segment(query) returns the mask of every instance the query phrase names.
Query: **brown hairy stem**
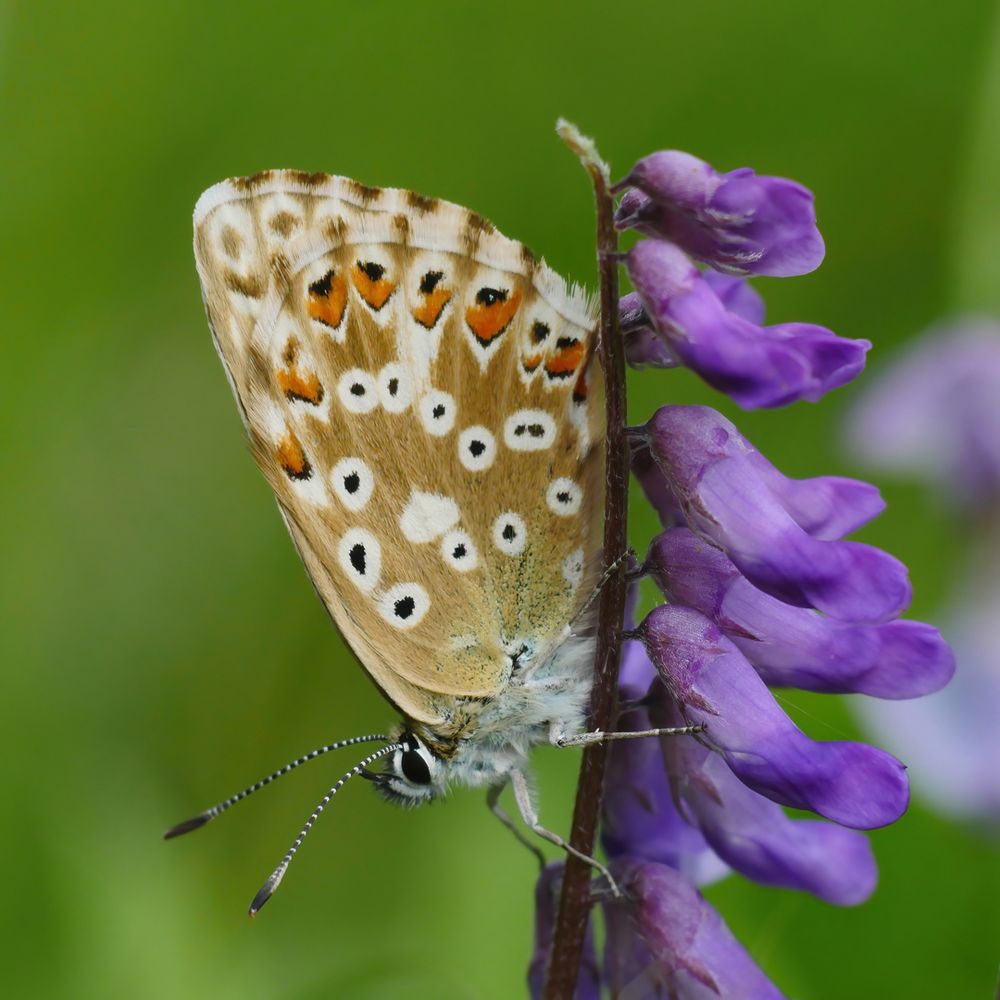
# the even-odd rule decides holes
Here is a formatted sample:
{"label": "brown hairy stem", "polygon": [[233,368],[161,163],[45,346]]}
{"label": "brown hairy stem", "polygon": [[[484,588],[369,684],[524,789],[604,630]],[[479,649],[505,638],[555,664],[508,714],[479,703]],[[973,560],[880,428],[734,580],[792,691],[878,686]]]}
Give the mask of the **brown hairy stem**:
{"label": "brown hairy stem", "polygon": [[[625,431],[627,417],[623,344],[619,334],[617,236],[613,220],[614,205],[607,167],[601,160],[592,141],[582,136],[574,125],[561,120],[556,127],[560,136],[578,156],[591,177],[594,188],[597,217],[597,248],[600,288],[600,319],[598,351],[606,382],[606,511],[603,548],[604,571],[609,574],[600,594],[595,669],[587,731],[612,730],[617,710],[617,683],[626,592],[627,564],[617,557],[627,549],[628,446]],[[591,905],[591,869],[587,863],[570,854],[566,862],[544,994],[545,1000],[572,1000],[582,954],[585,933]],[[584,749],[577,789],[570,842],[577,851],[592,857],[595,847],[608,745],[599,742]]]}

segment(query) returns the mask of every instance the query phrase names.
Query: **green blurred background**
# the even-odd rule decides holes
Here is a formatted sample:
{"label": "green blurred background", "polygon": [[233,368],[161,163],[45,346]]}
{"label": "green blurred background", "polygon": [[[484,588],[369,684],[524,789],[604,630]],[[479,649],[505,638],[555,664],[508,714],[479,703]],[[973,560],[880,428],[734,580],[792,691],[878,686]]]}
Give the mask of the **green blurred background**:
{"label": "green blurred background", "polygon": [[[231,3],[10,3],[0,6],[2,307],[2,653],[4,858],[0,988],[7,997],[507,998],[521,996],[531,933],[533,863],[470,792],[423,812],[394,812],[358,782],[324,815],[275,900],[252,925],[245,908],[320,795],[354,756],[315,763],[192,838],[164,845],[161,830],[316,744],[386,725],[388,709],[341,647],[298,562],[263,479],[255,470],[203,316],[191,251],[190,213],[198,193],[218,179],[278,165],[346,174],[373,184],[404,186],[469,205],[544,254],[557,269],[593,284],[592,210],[586,177],[552,132],[560,114],[594,135],[619,176],[641,154],[667,146],[691,150],[725,170],[742,164],[800,179],[815,190],[829,256],[816,275],[763,287],[773,320],[808,319],[875,342],[872,369],[928,322],[956,308],[996,306],[1000,81],[994,4],[986,0],[693,3],[262,3]],[[751,952],[790,997],[980,997],[992,994],[1000,943],[998,859],[984,838],[935,818],[917,802],[899,825],[874,835],[883,881],[871,903],[847,912],[734,877],[707,892]],[[915,484],[886,484],[891,511],[863,537],[889,547],[913,567],[916,615],[933,618],[969,540]],[[738,418],[747,435],[789,473],[852,472],[837,443],[850,388],[820,404]],[[556,829],[568,828],[577,757],[545,750],[537,754],[543,818]],[[636,419],[664,400],[721,401],[683,374],[644,374],[632,380]],[[855,733],[842,701],[793,695],[793,714],[818,739]],[[634,544],[643,549],[654,521],[636,504]]]}

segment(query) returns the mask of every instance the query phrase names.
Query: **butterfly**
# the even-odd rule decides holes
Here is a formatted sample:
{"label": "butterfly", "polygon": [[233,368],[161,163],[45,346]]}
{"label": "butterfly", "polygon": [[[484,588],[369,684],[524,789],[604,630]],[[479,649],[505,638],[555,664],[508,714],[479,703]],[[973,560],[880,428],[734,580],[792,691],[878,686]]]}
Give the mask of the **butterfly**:
{"label": "butterfly", "polygon": [[222,182],[201,195],[194,212],[194,248],[209,325],[258,465],[273,489],[283,519],[319,596],[363,668],[402,718],[394,730],[325,747],[173,830],[171,836],[200,825],[272,778],[328,749],[371,739],[385,742],[333,787],[251,907],[251,914],[270,896],[317,814],[348,778],[363,773],[392,801],[413,805],[441,796],[451,784],[488,787],[494,811],[499,792],[510,780],[523,816],[543,835],[533,811],[524,774],[528,752],[538,743],[563,743],[583,725],[593,672],[593,596],[601,575],[604,498],[604,395],[601,368],[595,361],[595,305],[581,289],[570,286],[523,245],[503,236],[482,216],[454,204],[402,190],[371,187],[343,177],[278,169]]}

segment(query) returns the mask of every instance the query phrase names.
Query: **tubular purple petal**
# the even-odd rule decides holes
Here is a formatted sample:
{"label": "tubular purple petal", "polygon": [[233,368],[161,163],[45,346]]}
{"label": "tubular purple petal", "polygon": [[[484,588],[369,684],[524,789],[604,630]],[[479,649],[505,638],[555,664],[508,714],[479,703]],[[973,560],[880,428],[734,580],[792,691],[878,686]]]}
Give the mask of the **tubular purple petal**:
{"label": "tubular purple petal", "polygon": [[660,151],[640,160],[616,189],[633,188],[623,196],[615,221],[619,228],[629,227],[673,241],[695,258],[726,273],[789,276],[807,273],[819,266],[826,250],[817,227],[812,193],[802,186],[785,178],[758,176],[748,167],[721,174],[705,162],[680,151]]}
{"label": "tubular purple petal", "polygon": [[[682,813],[697,825],[718,856],[742,874],[763,884],[803,890],[836,905],[855,905],[870,897],[877,880],[877,869],[866,835],[823,821],[790,819],[779,805],[741,784],[722,758],[695,740],[663,737],[660,742],[673,787],[680,800]],[[651,716],[656,726],[676,726],[683,722],[669,696],[661,696],[651,709]]]}
{"label": "tubular purple petal", "polygon": [[[633,855],[672,866],[696,884],[704,884],[722,877],[728,870],[708,846],[699,831],[683,819],[675,806],[659,744],[655,738],[615,742],[610,747],[602,810],[602,843],[609,858]],[[622,714],[617,731],[643,731],[653,726],[646,708],[635,708]],[[640,643],[635,643],[636,651],[644,659],[651,676],[656,675]],[[687,741],[688,737],[678,736],[671,739]],[[680,723],[667,722],[662,725],[684,725]]]}
{"label": "tubular purple petal", "polygon": [[885,503],[876,487],[864,482],[842,477],[824,476],[801,480],[787,478],[756,450],[750,457],[759,476],[797,524],[812,537],[822,540],[838,540],[851,533],[878,516],[885,508]]}
{"label": "tubular purple petal", "polygon": [[638,630],[654,665],[673,696],[685,706],[685,717],[693,723],[704,723],[708,728],[701,738],[722,755],[733,772],[747,786],[780,804],[811,810],[842,825],[866,830],[894,822],[907,809],[908,789],[904,766],[889,754],[864,744],[848,742],[814,742],[791,722],[752,667],[719,627],[693,609],[663,605],[649,614]]}
{"label": "tubular purple petal", "polygon": [[[703,379],[747,409],[782,406],[801,399],[814,400],[851,380],[863,369],[869,342],[844,339],[822,327],[798,322],[763,327],[726,308],[713,286],[675,245],[659,240],[644,240],[631,249],[626,258],[627,269],[651,324],[668,346],[668,352],[699,374]],[[722,286],[722,291],[744,311],[754,311],[745,293],[737,295],[734,288]],[[651,350],[647,332],[644,341],[648,355]]]}
{"label": "tubular purple petal", "polygon": [[607,931],[605,954],[606,977],[613,996],[676,997],[680,1000],[782,1000],[782,993],[769,981],[715,911],[679,873],[667,866],[635,859],[623,859],[612,865],[612,871],[628,894],[626,900],[608,900],[603,904]]}
{"label": "tubular purple petal", "polygon": [[937,630],[923,622],[897,621],[875,626],[859,626],[839,622],[811,611],[786,604],[753,586],[722,551],[695,536],[689,529],[678,527],[656,536],[647,554],[646,567],[669,601],[695,609],[720,626],[768,684],[831,693],[862,693],[882,698],[899,699],[919,697],[942,688],[954,674],[954,654]]}
{"label": "tubular purple petal", "polygon": [[670,350],[667,341],[656,332],[644,310],[637,294],[632,292],[622,298],[619,302],[619,327],[622,336],[626,361],[631,366],[638,369],[650,367],[655,368],[676,368],[679,363]]}
{"label": "tubular purple petal", "polygon": [[703,272],[703,277],[726,310],[758,326],[763,325],[765,317],[765,305],[763,299],[745,278],[713,271]]}
{"label": "tubular purple petal", "polygon": [[[759,454],[728,420],[707,407],[691,406],[662,406],[638,436],[640,449],[644,442],[691,529],[723,549],[744,575],[761,590],[801,607],[813,607],[839,620],[874,624],[897,617],[910,602],[911,591],[905,566],[885,552],[860,543],[817,539],[804,530],[786,506],[788,498],[783,491],[774,492],[775,477],[762,466]],[[874,509],[870,499],[855,504],[846,517],[818,516],[812,504],[803,504],[803,497],[823,494],[826,489],[806,486],[804,494],[795,492],[791,509],[800,518],[824,533],[843,528]]]}
{"label": "tubular purple petal", "polygon": [[654,459],[647,445],[641,442],[633,444],[630,457],[631,470],[639,484],[647,500],[657,513],[662,526],[669,527],[683,520],[683,515],[668,482]]}

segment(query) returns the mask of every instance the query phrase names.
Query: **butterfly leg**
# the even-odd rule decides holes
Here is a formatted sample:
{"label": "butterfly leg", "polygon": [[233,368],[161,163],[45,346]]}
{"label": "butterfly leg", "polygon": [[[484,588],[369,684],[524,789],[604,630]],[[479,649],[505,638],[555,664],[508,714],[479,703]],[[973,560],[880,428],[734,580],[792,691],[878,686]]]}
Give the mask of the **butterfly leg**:
{"label": "butterfly leg", "polygon": [[583,861],[596,870],[606,879],[614,896],[621,897],[621,892],[609,870],[600,861],[577,850],[559,835],[541,826],[532,801],[528,784],[523,772],[514,769],[510,777],[516,803],[525,823],[534,833],[577,858]]}
{"label": "butterfly leg", "polygon": [[587,598],[568,623],[564,631],[565,636],[571,635],[573,628],[590,608],[605,586],[622,564],[628,560],[638,561],[635,550],[629,547],[622,553],[607,567]]}
{"label": "butterfly leg", "polygon": [[487,803],[490,810],[493,814],[515,837],[519,842],[535,855],[542,869],[546,866],[546,859],[543,853],[536,844],[529,840],[506,811],[499,805],[499,799],[505,785],[503,784],[491,786],[487,794]]}
{"label": "butterfly leg", "polygon": [[577,746],[587,746],[599,743],[662,736],[672,736],[695,735],[704,731],[707,727],[703,724],[676,727],[664,727],[640,731],[616,732],[607,732],[597,731],[571,735],[553,731],[550,735],[550,741],[553,746],[563,748]]}

